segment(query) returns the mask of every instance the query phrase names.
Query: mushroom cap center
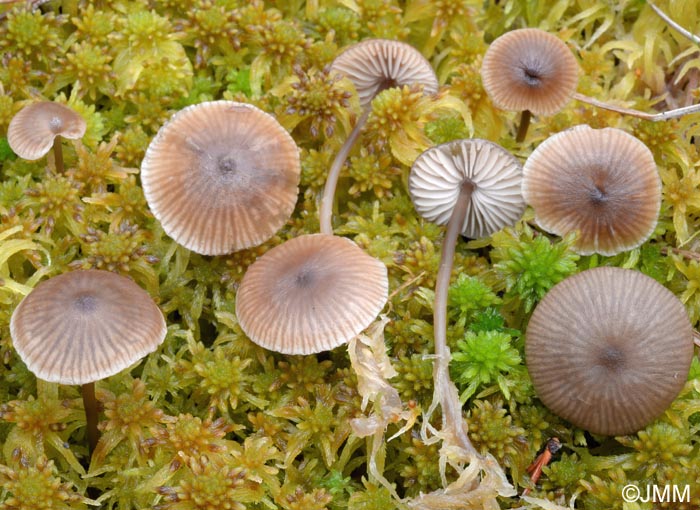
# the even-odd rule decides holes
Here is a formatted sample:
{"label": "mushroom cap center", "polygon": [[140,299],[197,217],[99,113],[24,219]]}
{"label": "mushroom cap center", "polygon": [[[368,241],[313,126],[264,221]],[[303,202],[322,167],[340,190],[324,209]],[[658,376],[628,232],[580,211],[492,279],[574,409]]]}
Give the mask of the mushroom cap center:
{"label": "mushroom cap center", "polygon": [[87,314],[92,313],[96,311],[98,307],[98,299],[93,295],[89,293],[82,293],[75,297],[74,304],[74,308],[78,311],[82,313]]}
{"label": "mushroom cap center", "polygon": [[599,364],[605,368],[613,372],[617,372],[621,370],[625,367],[627,357],[623,351],[623,350],[613,345],[609,345],[604,347],[599,351],[597,359]]}
{"label": "mushroom cap center", "polygon": [[64,124],[62,120],[58,115],[52,117],[49,121],[49,127],[52,133],[59,133],[62,129]]}

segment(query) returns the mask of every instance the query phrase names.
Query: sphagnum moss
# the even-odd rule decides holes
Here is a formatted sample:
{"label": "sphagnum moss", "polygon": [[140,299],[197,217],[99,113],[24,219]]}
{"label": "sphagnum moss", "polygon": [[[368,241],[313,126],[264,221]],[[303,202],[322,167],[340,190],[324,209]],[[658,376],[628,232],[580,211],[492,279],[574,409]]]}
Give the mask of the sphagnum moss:
{"label": "sphagnum moss", "polygon": [[[387,510],[399,504],[371,473],[381,473],[409,506],[483,508],[486,502],[442,493],[436,444],[426,444],[421,418],[398,438],[381,443],[382,455],[370,458],[373,438],[357,439],[346,423],[363,416],[371,418],[345,352],[297,358],[263,352],[244,337],[234,315],[237,286],[249,266],[267,250],[289,239],[318,230],[318,200],[328,167],[349,128],[357,99],[350,85],[325,69],[345,46],[370,38],[400,39],[418,49],[438,73],[439,98],[428,99],[409,87],[382,92],[362,135],[363,147],[352,154],[340,180],[336,230],[388,265],[391,297],[386,332],[389,358],[399,372],[391,381],[404,402],[425,409],[432,341],[432,296],[443,230],[417,218],[404,185],[412,158],[424,148],[473,134],[511,148],[515,117],[496,108],[485,94],[480,76],[482,58],[493,39],[514,28],[539,27],[561,38],[574,53],[582,70],[577,91],[601,100],[652,112],[697,102],[700,65],[692,56],[696,44],[673,30],[644,3],[562,2],[511,0],[485,3],[360,0],[352,4],[220,0],[75,2],[5,2],[0,9],[0,146],[12,117],[29,98],[67,103],[88,122],[82,144],[65,144],[66,175],[54,175],[46,161],[25,162],[3,153],[0,164],[0,440],[5,446],[0,457],[1,508],[87,508],[87,492],[101,491],[100,503],[105,509],[158,508],[251,508]],[[576,507],[587,510],[622,508],[621,487],[648,481],[691,485],[691,498],[697,504],[699,371],[691,368],[690,381],[670,410],[640,432],[614,439],[591,438],[549,413],[537,400],[524,370],[521,331],[538,301],[559,280],[593,266],[610,265],[640,270],[672,290],[684,303],[695,328],[700,320],[698,241],[697,114],[662,124],[629,118],[573,102],[553,117],[537,119],[517,156],[522,161],[549,135],[577,124],[623,129],[641,139],[653,152],[663,184],[659,226],[639,249],[615,257],[577,256],[570,249],[572,239],[559,240],[530,227],[531,212],[513,228],[478,243],[459,243],[447,340],[453,350],[465,345],[450,367],[463,392],[473,393],[464,404],[472,439],[498,459],[512,483],[522,486],[527,467],[549,436],[557,435],[565,446],[530,494],[565,508],[576,495]],[[289,223],[264,246],[225,257],[197,257],[169,241],[146,207],[138,175],[130,174],[163,121],[185,105],[224,98],[248,102],[278,116],[300,147],[302,163],[301,197]],[[84,429],[75,389],[40,386],[12,349],[8,326],[12,310],[29,290],[45,278],[79,267],[105,267],[130,275],[160,302],[170,328],[164,345],[131,375],[123,373],[98,384],[104,438],[91,466],[81,445]],[[700,8],[692,3],[671,1],[659,6],[691,32],[697,32]],[[523,504],[489,495],[490,508]],[[390,437],[404,422],[387,422]]]}

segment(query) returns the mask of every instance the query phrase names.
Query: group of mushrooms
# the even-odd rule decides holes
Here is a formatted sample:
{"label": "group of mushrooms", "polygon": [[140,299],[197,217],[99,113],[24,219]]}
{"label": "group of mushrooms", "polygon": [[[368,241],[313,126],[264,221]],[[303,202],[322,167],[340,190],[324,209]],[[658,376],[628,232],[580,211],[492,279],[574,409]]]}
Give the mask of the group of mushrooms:
{"label": "group of mushrooms", "polygon": [[[596,130],[582,124],[552,136],[538,146],[524,164],[499,145],[480,139],[455,140],[426,150],[415,160],[409,175],[409,193],[420,216],[447,227],[436,285],[434,306],[435,388],[453,387],[447,369],[450,357],[446,339],[447,293],[457,237],[482,238],[518,221],[529,203],[533,207],[539,227],[560,236],[577,230],[575,248],[579,253],[611,255],[641,245],[654,231],[661,203],[661,185],[652,154],[642,142],[621,130],[610,128]],[[602,435],[634,432],[662,412],[675,397],[685,382],[693,351],[692,328],[682,304],[668,289],[641,273],[611,266],[584,271],[556,285],[536,307],[527,329],[526,360],[536,390],[544,404],[576,425]],[[338,56],[331,67],[354,82],[363,110],[331,167],[320,205],[320,233],[299,236],[269,250],[249,267],[236,294],[236,314],[245,335],[264,348],[287,354],[308,354],[333,349],[361,333],[377,317],[388,299],[387,268],[350,240],[334,235],[331,223],[336,180],[371,110],[371,100],[385,88],[421,84],[426,95],[438,92],[438,81],[428,61],[406,43],[375,39],[353,45]],[[224,100],[196,104],[179,111],[161,128],[147,149],[141,168],[141,181],[149,207],[168,235],[188,249],[206,255],[219,255],[256,246],[270,238],[287,222],[296,204],[300,172],[299,151],[293,139],[274,117],[251,105]],[[118,373],[157,348],[167,334],[163,315],[146,292],[128,278],[104,271],[92,270],[61,274],[38,285],[15,309],[10,323],[14,347],[32,372],[46,381],[83,385],[89,439],[93,450],[98,439],[94,381]],[[533,28],[512,31],[493,42],[483,61],[483,85],[497,107],[523,112],[518,138],[525,138],[530,114],[549,115],[563,107],[576,89],[578,65],[571,51],[557,37]],[[59,172],[60,136],[79,138],[86,128],[69,108],[53,103],[36,103],[22,110],[9,125],[8,141],[18,156],[38,160],[53,146]],[[462,421],[461,409],[436,390],[445,426]]]}

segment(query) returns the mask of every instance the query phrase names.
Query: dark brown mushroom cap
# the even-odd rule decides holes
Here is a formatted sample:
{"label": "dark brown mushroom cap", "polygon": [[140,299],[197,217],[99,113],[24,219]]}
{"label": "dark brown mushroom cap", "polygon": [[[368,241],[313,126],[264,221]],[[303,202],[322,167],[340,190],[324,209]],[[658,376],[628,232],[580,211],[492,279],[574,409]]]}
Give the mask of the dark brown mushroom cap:
{"label": "dark brown mushroom cap", "polygon": [[358,93],[361,105],[365,108],[379,92],[389,87],[417,84],[423,84],[425,94],[435,94],[438,90],[438,83],[437,78],[429,62],[414,48],[408,44],[397,41],[381,39],[370,39],[352,45],[343,51],[331,64],[331,69],[344,75],[352,81]]}
{"label": "dark brown mushroom cap", "polygon": [[539,29],[526,28],[510,31],[494,40],[484,56],[481,71],[483,86],[494,105],[505,110],[516,111],[528,110],[537,115],[550,115],[555,113],[567,103],[576,88],[578,80],[578,65],[576,59],[566,45],[557,37]]}
{"label": "dark brown mushroom cap", "polygon": [[86,132],[86,121],[76,112],[69,107],[62,104],[48,101],[43,101],[28,105],[18,112],[11,120],[8,129],[7,139],[12,151],[25,160],[35,160],[39,159],[48,153],[54,142],[54,138],[59,135],[69,139],[81,139]]}
{"label": "dark brown mushroom cap", "polygon": [[166,336],[166,326],[162,313],[148,294],[130,279],[108,271],[88,270],[66,273],[52,278],[41,283],[25,297],[11,316],[10,329],[14,347],[29,369],[40,379],[65,384],[86,384],[118,373],[158,347]]}
{"label": "dark brown mushroom cap", "polygon": [[247,270],[237,293],[236,302],[236,314],[242,329],[254,342],[267,349],[287,354],[309,354],[332,349],[348,341],[369,326],[384,306],[388,297],[388,279],[386,266],[380,261],[368,255],[353,242],[342,237],[323,234],[312,234],[294,238],[268,251]]}
{"label": "dark brown mushroom cap", "polygon": [[639,272],[613,267],[602,267],[583,271],[556,284],[537,306],[527,328],[525,349],[527,366],[536,391],[543,403],[555,413],[579,427],[598,434],[617,435],[635,432],[659,415],[670,405],[685,383],[693,353],[693,337],[692,328],[683,305],[671,292],[653,279]]}
{"label": "dark brown mushroom cap", "polygon": [[580,125],[549,137],[533,152],[524,165],[523,197],[534,209],[537,223],[548,232],[563,235],[575,231],[581,232],[574,248],[581,254],[599,253],[605,255],[612,255],[638,246],[648,239],[656,226],[661,202],[661,183],[651,151],[635,137],[615,128],[593,129],[586,125]]}
{"label": "dark brown mushroom cap", "polygon": [[187,107],[176,114],[161,128],[147,149],[141,168],[141,179],[148,204],[168,235],[190,250],[207,255],[219,255],[258,245],[270,238],[290,217],[297,199],[300,165],[298,148],[288,132],[270,115],[251,105],[229,101],[212,101]]}
{"label": "dark brown mushroom cap", "polygon": [[521,193],[522,177],[522,167],[517,159],[506,150],[493,142],[477,139],[467,139],[448,142],[424,151],[413,163],[409,177],[409,191],[416,210],[427,220],[442,225],[448,222],[457,201],[462,183],[468,178],[475,185],[462,229],[462,234],[475,239],[491,235],[505,226],[514,224],[521,216],[526,206]]}

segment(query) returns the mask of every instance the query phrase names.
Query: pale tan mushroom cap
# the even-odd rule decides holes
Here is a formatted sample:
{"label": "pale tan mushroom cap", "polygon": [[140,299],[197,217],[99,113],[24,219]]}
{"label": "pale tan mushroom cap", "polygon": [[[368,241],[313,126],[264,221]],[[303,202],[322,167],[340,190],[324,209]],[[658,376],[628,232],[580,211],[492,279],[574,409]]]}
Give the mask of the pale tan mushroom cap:
{"label": "pale tan mushroom cap", "polygon": [[247,270],[239,288],[236,299],[236,314],[241,327],[251,340],[266,349],[287,354],[311,354],[332,349],[345,343],[368,327],[384,306],[388,298],[388,279],[386,266],[380,261],[368,255],[353,242],[342,237],[323,234],[312,234],[294,238],[268,251]]}
{"label": "pale tan mushroom cap", "polygon": [[649,238],[656,226],[661,202],[661,182],[651,151],[635,137],[615,128],[593,129],[586,125],[580,125],[549,137],[533,152],[524,165],[523,196],[534,209],[537,223],[547,231],[561,236],[574,231],[581,232],[575,246],[576,251],[586,255],[594,253],[612,255],[637,247]]}
{"label": "pale tan mushroom cap", "polygon": [[76,112],[63,104],[47,101],[43,101],[28,105],[18,112],[11,120],[8,129],[7,139],[12,151],[25,160],[35,160],[39,159],[48,153],[52,146],[56,136],[61,136],[70,139],[79,139],[84,136],[86,129],[86,121]]}
{"label": "pale tan mushroom cap", "polygon": [[448,223],[458,198],[462,181],[470,179],[475,185],[462,229],[462,235],[475,239],[490,235],[506,226],[513,225],[523,214],[525,206],[521,191],[522,179],[522,166],[512,154],[493,142],[476,139],[450,141],[427,150],[414,161],[409,177],[409,191],[415,207],[420,215],[431,222],[442,225]]}
{"label": "pale tan mushroom cap", "polygon": [[494,105],[505,110],[514,111],[528,110],[537,115],[551,115],[563,108],[575,90],[578,82],[578,63],[566,44],[555,36],[539,29],[526,28],[511,31],[494,40],[484,56],[481,71],[483,86]]}
{"label": "pale tan mushroom cap", "polygon": [[207,255],[219,255],[259,245],[274,235],[290,217],[297,199],[300,165],[298,148],[288,132],[270,115],[251,105],[229,101],[212,101],[187,107],[176,114],[159,131],[147,149],[141,168],[141,178],[146,199],[154,215],[161,223],[166,233],[180,244],[193,251]]}
{"label": "pale tan mushroom cap", "polygon": [[693,331],[684,306],[671,292],[653,279],[639,272],[615,267],[602,267],[583,271],[556,284],[537,306],[527,327],[525,351],[527,366],[538,396],[553,412],[580,427],[594,433],[612,435],[633,433],[657,417],[670,405],[685,384],[693,353]]}
{"label": "pale tan mushroom cap", "polygon": [[63,274],[40,283],[16,308],[11,318],[10,329],[14,347],[28,368],[40,379],[63,384],[84,384],[106,378],[127,368],[159,346],[165,338],[166,328],[164,317],[149,295],[130,279],[108,271],[86,270]]}
{"label": "pale tan mushroom cap", "polygon": [[379,92],[390,87],[417,84],[423,84],[425,94],[435,94],[438,90],[438,83],[436,75],[429,62],[414,48],[408,44],[397,41],[381,39],[370,39],[352,45],[343,51],[331,64],[331,69],[344,75],[352,81],[358,93],[361,105],[365,108]]}

